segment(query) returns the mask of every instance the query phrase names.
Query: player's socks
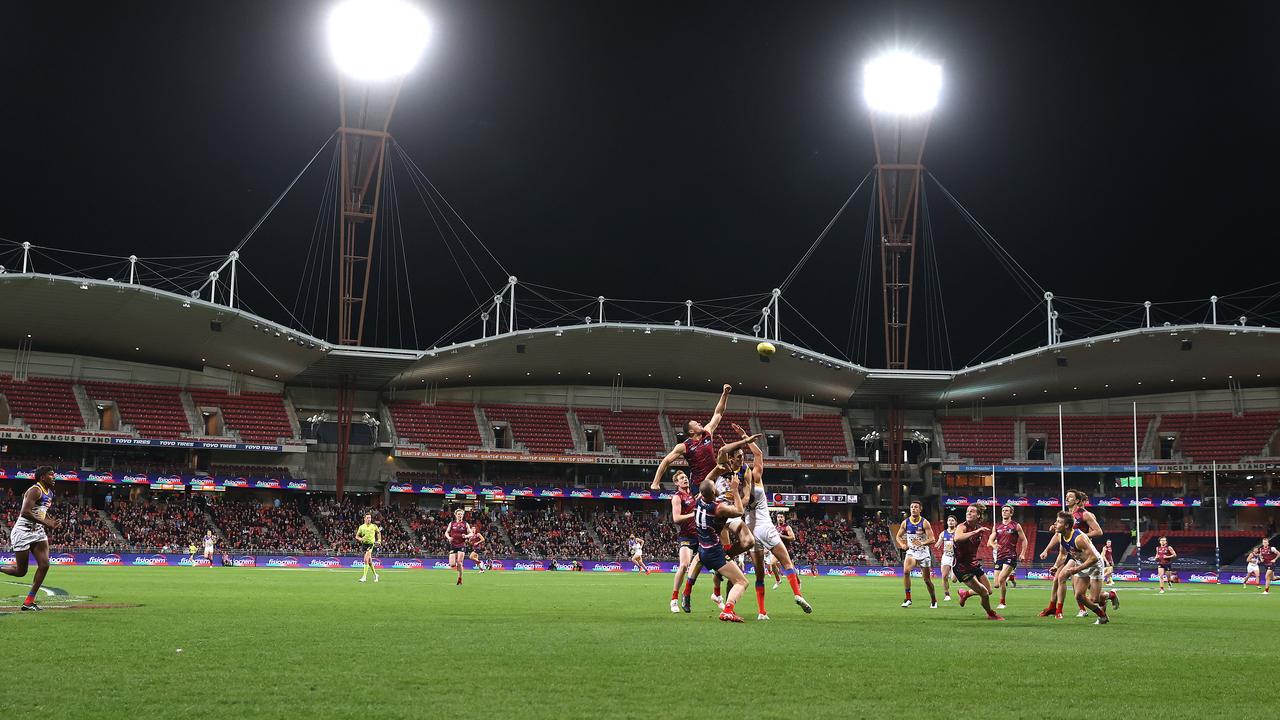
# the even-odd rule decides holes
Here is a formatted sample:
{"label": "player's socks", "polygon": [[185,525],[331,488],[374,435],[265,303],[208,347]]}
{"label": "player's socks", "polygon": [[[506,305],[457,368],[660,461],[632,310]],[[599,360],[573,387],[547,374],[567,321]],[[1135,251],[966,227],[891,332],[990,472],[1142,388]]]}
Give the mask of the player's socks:
{"label": "player's socks", "polygon": [[33,589],[27,595],[24,602],[24,606],[30,606],[34,604],[36,593]]}
{"label": "player's socks", "polygon": [[911,590],[907,589],[904,594],[904,599],[908,601],[912,600],[911,594]]}
{"label": "player's socks", "polygon": [[1004,605],[1006,601],[1006,590],[1002,589],[1000,601],[1000,605]]}
{"label": "player's socks", "polygon": [[783,573],[787,578],[794,595],[799,596],[802,594],[798,574],[794,568],[790,568],[783,571]]}
{"label": "player's socks", "polygon": [[722,577],[720,573],[716,572],[713,577],[713,594],[717,596],[722,596]]}
{"label": "player's socks", "polygon": [[1078,609],[1082,611],[1088,610],[1087,609],[1083,603],[1079,602],[1078,603]]}
{"label": "player's socks", "polygon": [[674,590],[673,590],[671,598],[673,600],[677,600],[678,598],[678,592]]}
{"label": "player's socks", "polygon": [[758,604],[759,614],[764,615],[768,615],[765,606],[765,591],[764,582],[762,579],[756,581],[755,590]]}

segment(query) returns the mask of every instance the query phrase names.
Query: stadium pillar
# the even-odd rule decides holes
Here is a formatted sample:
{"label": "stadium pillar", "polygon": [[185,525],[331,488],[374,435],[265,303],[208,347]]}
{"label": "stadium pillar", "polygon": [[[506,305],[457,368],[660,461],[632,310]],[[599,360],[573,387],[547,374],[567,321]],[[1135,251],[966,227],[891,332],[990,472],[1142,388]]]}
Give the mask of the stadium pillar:
{"label": "stadium pillar", "polygon": [[347,476],[350,465],[350,434],[352,423],[352,409],[354,402],[354,377],[348,374],[339,375],[337,391],[337,456],[335,477],[336,481],[336,495],[339,500],[343,498]]}
{"label": "stadium pillar", "polygon": [[891,487],[891,503],[892,517],[896,518],[901,505],[901,491],[905,426],[905,417],[902,411],[900,398],[891,398],[888,410],[887,433],[887,453],[889,457],[889,471]]}

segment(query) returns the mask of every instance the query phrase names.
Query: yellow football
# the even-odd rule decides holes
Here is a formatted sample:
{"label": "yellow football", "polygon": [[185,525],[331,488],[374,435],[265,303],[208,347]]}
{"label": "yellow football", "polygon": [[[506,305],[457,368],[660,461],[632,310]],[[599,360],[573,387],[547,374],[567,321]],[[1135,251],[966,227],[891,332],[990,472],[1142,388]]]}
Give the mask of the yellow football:
{"label": "yellow football", "polygon": [[763,356],[772,356],[776,351],[775,346],[769,342],[765,341],[759,343],[756,348],[758,353]]}

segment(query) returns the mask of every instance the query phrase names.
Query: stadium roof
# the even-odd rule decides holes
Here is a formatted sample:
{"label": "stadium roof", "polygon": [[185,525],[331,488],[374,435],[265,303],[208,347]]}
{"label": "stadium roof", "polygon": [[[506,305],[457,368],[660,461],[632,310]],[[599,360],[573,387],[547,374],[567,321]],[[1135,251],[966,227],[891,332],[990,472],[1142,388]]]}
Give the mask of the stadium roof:
{"label": "stadium roof", "polygon": [[957,371],[871,369],[783,343],[768,363],[755,353],[756,338],[702,328],[612,323],[526,330],[430,350],[340,347],[241,310],[145,286],[51,275],[0,273],[0,300],[9,310],[0,321],[0,343],[16,348],[30,336],[32,350],[85,355],[197,370],[207,365],[297,385],[334,387],[342,375],[352,375],[362,389],[407,388],[433,383],[443,387],[539,384],[606,385],[712,391],[728,381],[742,394],[842,407],[880,405],[896,397],[907,407],[931,407],[946,403],[1014,404],[1222,388],[1231,380],[1274,386],[1280,349],[1280,329],[1223,325],[1195,325],[1138,329],[1039,348]]}

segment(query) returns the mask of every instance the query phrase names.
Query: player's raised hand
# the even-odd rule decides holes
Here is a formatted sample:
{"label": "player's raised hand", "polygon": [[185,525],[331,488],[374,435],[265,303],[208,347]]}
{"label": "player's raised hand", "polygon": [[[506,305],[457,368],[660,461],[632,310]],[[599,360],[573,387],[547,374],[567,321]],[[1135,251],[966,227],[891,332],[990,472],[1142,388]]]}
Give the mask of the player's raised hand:
{"label": "player's raised hand", "polygon": [[725,383],[722,388],[722,394],[728,394],[732,392],[732,385]]}
{"label": "player's raised hand", "polygon": [[731,423],[730,426],[734,430],[739,434],[740,438],[748,437],[748,433],[739,425],[736,423]]}

